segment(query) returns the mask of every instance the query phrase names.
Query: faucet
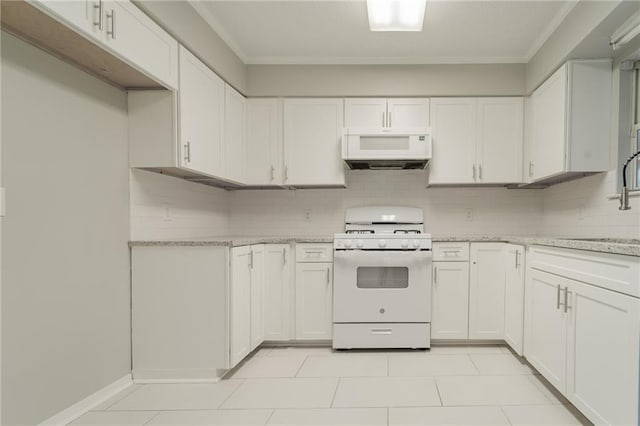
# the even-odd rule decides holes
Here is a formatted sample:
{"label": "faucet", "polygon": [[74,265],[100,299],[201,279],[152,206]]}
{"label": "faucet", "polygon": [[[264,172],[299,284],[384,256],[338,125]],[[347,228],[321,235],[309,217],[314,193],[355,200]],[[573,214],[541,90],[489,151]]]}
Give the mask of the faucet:
{"label": "faucet", "polygon": [[622,175],[623,183],[620,196],[620,205],[619,210],[630,210],[631,208],[629,202],[629,191],[627,187],[626,174],[626,170],[629,163],[636,157],[640,154],[640,150],[630,156],[628,160],[624,163],[622,171]]}

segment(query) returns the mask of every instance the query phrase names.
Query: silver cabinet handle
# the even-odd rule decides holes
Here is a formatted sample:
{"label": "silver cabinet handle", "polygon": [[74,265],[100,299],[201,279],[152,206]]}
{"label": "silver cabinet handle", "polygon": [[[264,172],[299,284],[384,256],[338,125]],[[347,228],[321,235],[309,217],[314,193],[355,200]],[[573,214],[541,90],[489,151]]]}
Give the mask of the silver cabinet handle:
{"label": "silver cabinet handle", "polygon": [[438,268],[436,267],[434,267],[434,284],[437,284],[437,278]]}
{"label": "silver cabinet handle", "polygon": [[[94,21],[93,23],[94,27],[98,27],[98,29],[102,31],[103,29],[103,2],[104,1],[100,0],[98,2],[94,3],[93,7],[94,13]],[[98,18],[96,22],[95,16],[95,12],[97,11],[98,13]]]}
{"label": "silver cabinet handle", "polygon": [[390,128],[392,127],[391,112],[388,112],[388,127]]}
{"label": "silver cabinet handle", "polygon": [[382,127],[385,128],[385,117],[386,113],[384,112],[382,112]]}
{"label": "silver cabinet handle", "polygon": [[287,260],[286,257],[286,248],[283,248],[282,252],[283,260],[283,266],[286,265]]}
{"label": "silver cabinet handle", "polygon": [[327,268],[327,274],[326,278],[327,280],[327,284],[330,284],[330,268]]}
{"label": "silver cabinet handle", "polygon": [[561,285],[559,283],[557,286],[557,299],[556,308],[559,309],[560,309],[561,304],[560,301]]}
{"label": "silver cabinet handle", "polygon": [[478,172],[479,178],[481,181],[482,177],[482,166],[480,163],[478,166]]}
{"label": "silver cabinet handle", "polygon": [[472,169],[473,179],[476,180],[476,167],[475,163],[472,167]]}
{"label": "silver cabinet handle", "polygon": [[288,166],[285,166],[284,171],[284,178],[286,182],[288,179]]}
{"label": "silver cabinet handle", "polygon": [[270,180],[272,181],[274,180],[274,176],[275,170],[273,164],[271,167],[271,172],[270,170],[271,176]]}
{"label": "silver cabinet handle", "polygon": [[254,265],[253,251],[250,251],[249,256],[249,268],[252,269],[253,269]]}
{"label": "silver cabinet handle", "polygon": [[519,253],[517,249],[515,252],[515,269],[518,269],[519,267],[518,259],[519,255]]}
{"label": "silver cabinet handle", "polygon": [[571,293],[568,289],[568,287],[565,287],[564,304],[564,311],[566,314],[571,307],[568,305],[569,295]]}
{"label": "silver cabinet handle", "polygon": [[107,19],[110,19],[111,25],[111,30],[107,30],[107,35],[108,35],[112,36],[110,37],[115,40],[116,36],[115,29],[115,10],[111,10],[111,13],[106,12],[108,13],[106,15]]}
{"label": "silver cabinet handle", "polygon": [[529,161],[529,177],[532,177],[533,175],[533,168],[534,166],[532,161]]}
{"label": "silver cabinet handle", "polygon": [[191,162],[191,158],[190,143],[188,140],[187,142],[184,146],[185,151],[184,156],[184,160],[189,163]]}

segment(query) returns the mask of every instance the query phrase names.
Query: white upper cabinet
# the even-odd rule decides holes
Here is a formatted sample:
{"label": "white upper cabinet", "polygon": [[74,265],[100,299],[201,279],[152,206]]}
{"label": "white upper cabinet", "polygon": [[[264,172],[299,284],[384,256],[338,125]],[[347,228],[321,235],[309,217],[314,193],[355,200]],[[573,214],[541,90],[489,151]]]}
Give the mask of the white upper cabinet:
{"label": "white upper cabinet", "polygon": [[345,186],[345,171],[341,155],[341,142],[343,126],[343,99],[319,98],[315,99],[284,99],[284,135],[285,157],[285,185],[298,186]]}
{"label": "white upper cabinet", "polygon": [[569,61],[561,67],[532,94],[532,132],[529,163],[525,165],[525,178],[531,182],[545,181],[549,182],[558,181],[573,174],[577,174],[606,171],[609,165],[609,153],[612,62],[608,60],[599,60]]}
{"label": "white upper cabinet", "polygon": [[132,3],[128,1],[106,1],[102,0],[90,1],[78,0],[80,1],[32,1],[33,5],[46,12],[125,62],[168,88],[176,89],[178,85],[178,42]]}
{"label": "white upper cabinet", "polygon": [[486,183],[497,183],[520,182],[522,178],[523,132],[523,98],[519,97],[511,98],[500,97],[496,98],[477,98],[477,117],[478,135],[476,152],[477,176],[477,182]]}
{"label": "white upper cabinet", "polygon": [[424,128],[429,126],[429,99],[423,98],[347,98],[345,101],[345,127],[352,128],[361,128],[385,130],[417,128]]}
{"label": "white upper cabinet", "polygon": [[186,49],[180,46],[180,87],[178,98],[180,149],[181,147],[180,165],[188,169],[216,177],[225,177],[224,110],[224,94],[225,84],[218,76]]}
{"label": "white upper cabinet", "polygon": [[245,181],[245,129],[246,101],[243,95],[234,90],[232,87],[225,83],[224,95],[225,97],[225,141],[226,169],[225,178],[232,181],[241,183]]}
{"label": "white upper cabinet", "polygon": [[274,98],[249,98],[246,104],[246,135],[245,168],[245,181],[247,185],[263,186],[282,185],[284,181],[282,126],[282,101]]}
{"label": "white upper cabinet", "polygon": [[476,130],[477,107],[475,98],[431,98],[431,114],[433,157],[430,163],[429,184],[459,184],[474,183],[477,176],[477,170],[475,162],[476,156],[476,141],[477,137]]}
{"label": "white upper cabinet", "polygon": [[499,97],[497,98],[432,98],[431,103],[431,120],[433,140],[433,158],[430,165],[429,184],[500,184],[522,182],[523,118],[523,98],[515,98]]}

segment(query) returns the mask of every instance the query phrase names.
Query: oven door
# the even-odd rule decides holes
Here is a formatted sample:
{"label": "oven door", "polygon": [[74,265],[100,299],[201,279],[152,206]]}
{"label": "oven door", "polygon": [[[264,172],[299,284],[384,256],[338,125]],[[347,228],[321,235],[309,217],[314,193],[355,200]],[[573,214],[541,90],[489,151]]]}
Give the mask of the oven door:
{"label": "oven door", "polygon": [[431,266],[432,255],[430,251],[338,250],[334,252],[334,323],[359,323],[430,322]]}

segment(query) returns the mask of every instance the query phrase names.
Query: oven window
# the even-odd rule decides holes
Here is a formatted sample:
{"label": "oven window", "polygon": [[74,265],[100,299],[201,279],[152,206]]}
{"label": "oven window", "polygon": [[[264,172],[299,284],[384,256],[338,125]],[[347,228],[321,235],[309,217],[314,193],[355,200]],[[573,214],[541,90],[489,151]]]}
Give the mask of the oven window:
{"label": "oven window", "polygon": [[357,288],[408,288],[408,267],[357,267]]}

